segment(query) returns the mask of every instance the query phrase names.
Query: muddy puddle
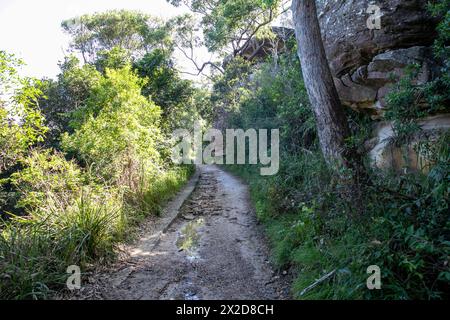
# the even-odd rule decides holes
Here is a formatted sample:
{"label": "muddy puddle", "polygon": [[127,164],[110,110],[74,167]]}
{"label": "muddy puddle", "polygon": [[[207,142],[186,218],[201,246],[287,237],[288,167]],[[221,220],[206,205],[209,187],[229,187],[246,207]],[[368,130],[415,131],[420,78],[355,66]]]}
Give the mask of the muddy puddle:
{"label": "muddy puddle", "polygon": [[186,252],[188,260],[193,261],[191,260],[199,259],[198,248],[200,238],[200,234],[199,229],[205,225],[205,221],[204,218],[198,218],[194,220],[187,223],[183,226],[178,234],[178,237],[176,241],[176,245],[179,251]]}

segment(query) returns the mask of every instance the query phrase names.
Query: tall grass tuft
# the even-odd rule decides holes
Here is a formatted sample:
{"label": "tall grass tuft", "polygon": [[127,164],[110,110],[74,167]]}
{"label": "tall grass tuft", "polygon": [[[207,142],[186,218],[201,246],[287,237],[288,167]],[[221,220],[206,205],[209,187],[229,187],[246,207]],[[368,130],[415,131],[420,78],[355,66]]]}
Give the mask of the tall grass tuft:
{"label": "tall grass tuft", "polygon": [[26,217],[14,217],[6,223],[0,237],[0,268],[1,272],[0,291],[0,297],[8,299],[38,299],[45,298],[64,283],[66,278],[65,271],[69,265],[77,265],[84,268],[98,259],[112,258],[114,254],[114,244],[120,239],[123,232],[123,224],[120,198],[113,198],[109,195],[99,195],[86,188],[80,194],[68,207],[65,203],[58,202],[58,197],[51,197],[47,207],[35,212],[31,215]]}

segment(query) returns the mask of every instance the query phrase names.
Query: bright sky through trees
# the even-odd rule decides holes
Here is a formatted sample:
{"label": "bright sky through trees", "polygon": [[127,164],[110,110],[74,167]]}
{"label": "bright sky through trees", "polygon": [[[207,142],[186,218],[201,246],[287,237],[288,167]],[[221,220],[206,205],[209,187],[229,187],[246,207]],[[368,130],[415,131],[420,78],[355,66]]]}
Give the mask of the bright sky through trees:
{"label": "bright sky through trees", "polygon": [[84,14],[104,11],[114,9],[121,9],[138,10],[159,17],[166,18],[187,12],[187,8],[176,8],[167,3],[166,0],[51,0],[0,0],[0,49],[12,53],[25,60],[27,65],[23,68],[24,75],[38,77],[54,77],[59,71],[57,63],[62,60],[68,48],[69,38],[63,31],[60,26],[63,20]]}

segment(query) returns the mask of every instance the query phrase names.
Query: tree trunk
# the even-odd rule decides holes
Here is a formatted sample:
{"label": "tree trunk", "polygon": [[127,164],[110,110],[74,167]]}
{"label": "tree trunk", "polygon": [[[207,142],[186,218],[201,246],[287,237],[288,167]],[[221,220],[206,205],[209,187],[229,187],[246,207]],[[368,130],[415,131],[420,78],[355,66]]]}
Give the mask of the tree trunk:
{"label": "tree trunk", "polygon": [[298,55],[300,59],[304,81],[315,116],[316,120],[317,130],[321,148],[325,159],[330,167],[334,168],[339,167],[351,168],[353,159],[350,159],[350,155],[345,145],[345,139],[350,135],[346,116],[342,107],[340,101],[327,60],[322,40],[315,2],[315,0],[293,0],[292,4],[293,18],[295,25],[295,30],[298,47]]}

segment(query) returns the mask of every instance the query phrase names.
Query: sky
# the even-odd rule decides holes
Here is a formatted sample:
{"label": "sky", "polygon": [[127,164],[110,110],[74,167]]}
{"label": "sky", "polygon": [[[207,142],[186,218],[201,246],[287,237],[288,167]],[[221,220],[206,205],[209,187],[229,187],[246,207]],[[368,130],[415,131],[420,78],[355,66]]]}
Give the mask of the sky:
{"label": "sky", "polygon": [[22,69],[21,73],[25,76],[54,78],[59,72],[58,62],[63,60],[64,55],[68,52],[70,38],[63,32],[60,26],[63,20],[84,14],[104,11],[112,9],[123,9],[138,10],[162,18],[167,18],[187,12],[187,8],[175,8],[164,0],[0,0],[0,49],[16,55],[24,60],[26,64]]}

